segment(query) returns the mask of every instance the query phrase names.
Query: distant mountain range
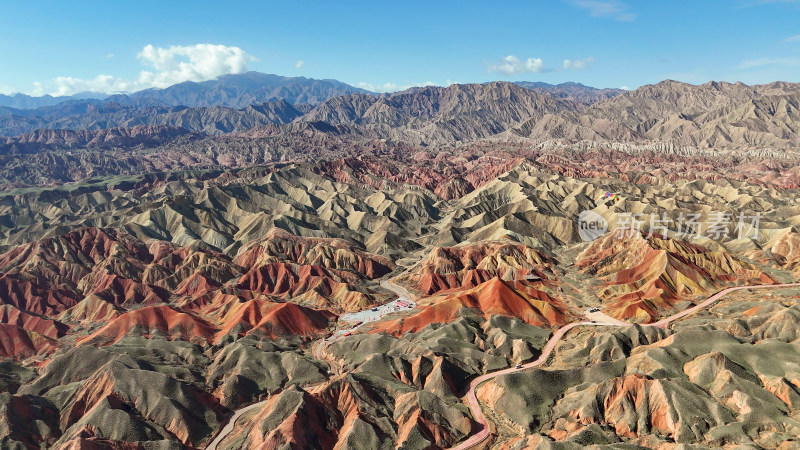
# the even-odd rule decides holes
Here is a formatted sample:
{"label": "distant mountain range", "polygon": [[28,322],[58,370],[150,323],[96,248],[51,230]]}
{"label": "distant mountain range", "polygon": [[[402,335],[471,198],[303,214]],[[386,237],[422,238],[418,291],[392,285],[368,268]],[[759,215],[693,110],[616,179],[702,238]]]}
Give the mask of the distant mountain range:
{"label": "distant mountain range", "polygon": [[[16,136],[43,129],[94,130],[145,125],[179,127],[188,131],[222,134],[264,125],[289,123],[295,120],[318,121],[328,114],[341,117],[326,117],[333,122],[344,122],[355,118],[357,105],[345,105],[354,102],[366,107],[376,102],[394,102],[408,96],[424,97],[442,91],[442,88],[416,88],[404,92],[405,96],[390,94],[379,95],[335,80],[320,80],[249,72],[244,74],[223,76],[215,80],[198,83],[185,82],[163,89],[149,89],[126,95],[115,95],[99,98],[101,94],[86,93],[68,97],[31,97],[19,94],[0,100],[0,135]],[[529,90],[587,105],[623,92],[619,90],[598,89],[575,83],[555,85],[538,82],[517,82],[516,84]],[[307,117],[300,119],[304,114],[330,99],[337,99]],[[519,113],[518,119],[526,118],[525,106],[509,105]],[[362,121],[380,122],[380,116],[371,112]],[[451,98],[449,108],[453,111],[464,98]],[[408,111],[398,111],[397,123],[404,121],[399,117],[412,113]],[[487,135],[486,131],[478,130],[476,136]],[[489,127],[490,131],[498,128],[498,123]],[[336,112],[337,104],[346,109]],[[489,120],[503,122],[502,117]],[[33,105],[34,107],[21,107],[13,105]],[[466,133],[456,132],[459,136]]]}
{"label": "distant mountain range", "polygon": [[[320,80],[301,77],[287,77],[250,71],[243,74],[224,75],[217,79],[203,82],[186,81],[163,89],[148,89],[128,94],[113,95],[89,92],[80,93],[69,96],[31,96],[23,94],[0,95],[0,114],[37,115],[43,114],[21,111],[72,103],[85,104],[99,104],[110,102],[128,106],[185,106],[189,107],[222,106],[241,108],[255,104],[281,99],[293,104],[305,104],[314,105],[333,97],[356,93],[373,94],[366,90],[332,79]],[[603,100],[625,92],[619,89],[599,89],[572,82],[555,85],[542,82],[519,81],[513,83],[525,88],[548,93],[556,97],[587,103]]]}
{"label": "distant mountain range", "polygon": [[203,82],[186,81],[163,89],[148,89],[128,94],[112,95],[88,92],[67,96],[55,97],[48,95],[37,97],[20,94],[16,94],[12,96],[0,95],[0,107],[19,109],[33,109],[52,106],[84,100],[88,104],[103,103],[96,100],[131,106],[184,106],[191,107],[214,106],[226,106],[236,108],[243,108],[253,104],[282,99],[292,103],[316,104],[332,97],[354,93],[369,93],[367,91],[336,80],[320,80],[301,77],[287,77],[250,71],[243,74],[224,75],[217,79]]}
{"label": "distant mountain range", "polygon": [[254,104],[277,100],[284,100],[292,104],[301,103],[313,105],[333,97],[356,93],[369,93],[367,91],[336,80],[320,80],[301,77],[288,77],[252,72],[242,74],[224,75],[215,80],[200,82],[184,82],[162,89],[149,89],[126,95],[117,95],[109,97],[107,101],[128,105],[164,105],[193,107],[216,106],[225,106],[235,108],[243,108]]}
{"label": "distant mountain range", "polygon": [[549,94],[555,97],[571,100],[581,103],[589,104],[608,99],[627,92],[622,89],[610,89],[608,88],[600,89],[573,82],[568,82],[555,85],[542,82],[519,81],[513,83],[521,87]]}
{"label": "distant mountain range", "polygon": [[240,109],[222,106],[196,107],[174,106],[128,106],[113,102],[101,103],[66,103],[55,106],[23,111],[30,114],[24,116],[16,114],[0,116],[0,128],[7,134],[16,136],[39,130],[98,130],[121,127],[148,126],[168,126],[215,135],[244,130],[261,125],[287,123],[304,114],[286,101],[282,99],[253,105]]}
{"label": "distant mountain range", "polygon": [[[439,146],[486,139],[503,142],[575,144],[580,142],[665,145],[703,149],[790,149],[800,144],[796,131],[800,125],[800,84],[780,82],[751,86],[740,83],[712,82],[697,86],[669,80],[632,91],[593,88],[576,83],[553,85],[535,82],[493,82],[481,84],[455,84],[448,87],[424,87],[386,94],[371,93],[337,81],[284,77],[250,72],[201,83],[186,82],[164,89],[154,89],[102,99],[75,99],[34,109],[0,108],[0,135],[15,136],[0,142],[0,153],[26,153],[49,149],[115,146],[136,144],[135,136],[147,136],[148,147],[184,134],[217,136],[234,133],[250,136],[276,135],[309,128],[326,133],[347,134],[357,139],[386,139],[417,146]],[[111,129],[125,139],[97,139],[97,131]],[[80,140],[74,134],[39,130],[79,130]],[[150,132],[140,127],[156,127]],[[136,132],[124,129],[138,127]]]}
{"label": "distant mountain range", "polygon": [[53,96],[49,95],[39,96],[31,96],[19,93],[11,95],[6,95],[0,94],[0,112],[3,108],[24,109],[33,109],[42,107],[51,106],[70,101],[92,99],[104,99],[109,95],[100,93],[85,92],[67,96]]}

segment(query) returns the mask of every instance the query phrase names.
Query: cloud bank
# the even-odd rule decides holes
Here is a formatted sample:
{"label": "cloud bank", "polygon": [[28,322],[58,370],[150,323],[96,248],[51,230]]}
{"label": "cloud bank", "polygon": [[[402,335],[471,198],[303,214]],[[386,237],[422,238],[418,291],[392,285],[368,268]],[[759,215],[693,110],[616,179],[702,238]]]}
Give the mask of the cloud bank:
{"label": "cloud bank", "polygon": [[541,58],[529,58],[523,61],[515,55],[508,55],[497,62],[488,66],[488,72],[509,75],[532,73],[550,72],[558,70],[581,70],[585,69],[594,63],[595,59],[592,57],[574,60],[566,59],[562,61],[561,69],[545,67],[544,62]]}
{"label": "cloud bank", "polygon": [[569,69],[578,70],[583,70],[590,66],[595,61],[593,57],[589,57],[584,59],[573,60],[565,59],[562,64],[562,68],[566,70],[571,70]]}
{"label": "cloud bank", "polygon": [[90,79],[75,78],[67,76],[55,78],[51,84],[35,83],[34,95],[50,94],[56,96],[69,95],[87,91],[105,93],[131,92],[149,88],[162,88],[186,81],[204,81],[214,79],[222,75],[247,72],[248,62],[256,60],[239,47],[211,44],[197,44],[192,46],[183,46],[157,47],[147,44],[137,55],[137,59],[148,69],[140,71],[136,79],[131,80],[109,75],[102,74]]}
{"label": "cloud bank", "polygon": [[508,75],[526,73],[539,73],[544,70],[543,61],[541,58],[529,58],[524,62],[514,55],[508,55],[499,62],[495,64],[490,65],[488,69],[489,73],[500,73]]}

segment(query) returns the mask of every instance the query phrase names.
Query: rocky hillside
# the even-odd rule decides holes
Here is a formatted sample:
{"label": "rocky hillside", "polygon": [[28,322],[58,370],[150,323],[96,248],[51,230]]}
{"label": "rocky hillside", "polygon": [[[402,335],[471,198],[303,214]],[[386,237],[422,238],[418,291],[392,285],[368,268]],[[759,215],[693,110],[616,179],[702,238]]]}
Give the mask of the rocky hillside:
{"label": "rocky hillside", "polygon": [[[77,131],[84,132],[105,130],[111,128],[126,128],[146,126],[156,126],[178,128],[188,131],[217,135],[250,129],[266,125],[288,123],[303,115],[286,101],[282,100],[250,105],[240,109],[218,106],[188,108],[183,106],[167,107],[146,107],[124,106],[117,103],[107,103],[90,107],[85,112],[74,114],[62,110],[49,112],[46,116],[29,115],[25,116],[9,115],[0,118],[0,125],[6,134],[16,136],[5,141],[6,146],[21,142],[30,142],[30,135],[35,135],[50,131],[54,132]],[[49,147],[60,148],[59,141],[47,142]],[[69,148],[84,148],[84,145],[74,145]],[[129,147],[136,146],[136,141],[125,145]]]}
{"label": "rocky hillside", "polygon": [[[633,91],[595,90],[574,84],[553,86],[519,82],[515,84],[500,82],[417,88],[391,94],[375,95],[354,90],[330,90],[328,95],[304,97],[309,104],[291,104],[299,98],[287,93],[251,96],[246,89],[264,89],[273,82],[254,74],[253,79],[219,80],[199,88],[193,83],[175,86],[161,91],[142,91],[140,100],[112,97],[104,101],[70,102],[34,110],[10,110],[0,116],[0,134],[17,137],[6,139],[6,147],[31,138],[22,135],[42,129],[94,130],[140,126],[168,126],[213,136],[234,133],[250,133],[258,128],[290,123],[307,124],[339,134],[344,133],[357,140],[385,139],[417,146],[449,146],[459,143],[486,140],[524,145],[577,145],[585,142],[679,148],[747,151],[768,149],[786,152],[798,144],[796,130],[799,84],[781,83],[749,86],[739,83],[712,82],[698,86],[672,81],[643,86]],[[177,92],[217,92],[208,99],[179,103]],[[31,147],[41,151],[59,149],[58,142]],[[157,93],[167,96],[163,102],[142,100]],[[273,133],[291,133],[296,127],[277,127]],[[125,142],[126,147],[136,146],[138,142]]]}
{"label": "rocky hillside", "polygon": [[[583,151],[524,154],[510,147],[477,145],[448,154],[373,141],[346,158],[327,158],[350,142],[308,129],[296,131],[319,150],[319,161],[275,163],[232,169],[209,168],[106,177],[96,175],[82,183],[6,190],[0,196],[0,398],[0,442],[22,448],[201,448],[208,445],[237,411],[252,405],[221,438],[220,448],[291,446],[318,448],[452,448],[479,429],[463,398],[475,377],[537,359],[551,333],[584,317],[588,307],[629,322],[649,323],[685,309],[721,287],[792,280],[797,272],[798,177],[792,161],[719,159]],[[774,447],[794,434],[795,392],[796,290],[766,291],[723,302],[666,330],[640,326],[570,331],[544,367],[499,377],[480,386],[477,397],[498,412],[492,414],[496,444],[519,449],[546,440],[570,444],[616,443],[649,445],[670,439],[710,446],[752,442]],[[613,227],[630,211],[644,223],[662,214],[720,212],[763,215],[761,237],[681,240],[637,235],[621,240],[611,231],[592,242],[582,242],[576,225],[582,210],[593,210]],[[229,136],[232,146],[221,154],[175,146],[176,159],[242,157],[249,138]],[[395,289],[412,292],[405,302],[389,303],[397,297]],[[442,104],[428,105],[430,117],[442,114]],[[261,139],[282,139],[264,127]],[[150,147],[141,154],[163,157]]]}
{"label": "rocky hillside", "polygon": [[136,98],[68,103],[1,117],[3,125],[29,131],[0,141],[0,448],[71,449],[286,448],[451,449],[489,429],[485,448],[795,448],[800,431],[800,296],[795,285],[800,275],[800,163],[796,155],[799,85],[687,84],[665,82],[628,92],[594,90],[581,86],[496,83],[417,88],[380,96],[353,90],[326,97],[337,85],[250,75],[147,92]]}
{"label": "rocky hillside", "polygon": [[354,87],[340,81],[328,79],[320,80],[301,77],[287,77],[250,71],[242,74],[223,75],[214,80],[199,82],[184,82],[162,89],[150,89],[137,92],[129,95],[109,97],[107,100],[124,104],[160,104],[191,107],[222,106],[233,108],[244,108],[250,105],[282,99],[292,104],[316,104],[333,97],[355,93],[367,93],[368,91]]}

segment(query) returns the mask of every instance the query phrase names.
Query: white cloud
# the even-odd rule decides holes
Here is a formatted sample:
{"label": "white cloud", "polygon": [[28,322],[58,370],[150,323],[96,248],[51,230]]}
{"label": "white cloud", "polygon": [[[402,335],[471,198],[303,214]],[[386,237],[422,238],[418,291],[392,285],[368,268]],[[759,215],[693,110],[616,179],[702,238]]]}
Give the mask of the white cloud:
{"label": "white cloud", "polygon": [[792,36],[791,36],[784,39],[784,42],[789,43],[800,42],[800,34]]}
{"label": "white cloud", "polygon": [[566,70],[572,69],[577,70],[584,70],[595,62],[595,60],[592,56],[584,59],[572,60],[566,59],[563,61],[562,68]]}
{"label": "white cloud", "polygon": [[143,65],[153,70],[141,70],[136,80],[129,80],[110,75],[102,74],[90,79],[77,78],[66,76],[54,78],[52,86],[46,86],[41,83],[34,83],[34,96],[49,93],[53,95],[69,95],[79,92],[87,91],[109,93],[128,92],[151,88],[162,88],[186,81],[204,81],[214,79],[222,75],[246,72],[248,63],[255,59],[238,47],[210,44],[197,44],[192,46],[171,46],[166,48],[147,45],[137,54],[137,58]]}
{"label": "white cloud", "polygon": [[165,87],[184,81],[203,81],[213,79],[225,74],[233,74],[242,73],[247,70],[247,64],[254,59],[239,47],[209,44],[199,44],[192,46],[172,46],[168,48],[161,48],[147,45],[136,57],[145,64],[154,68],[156,72],[142,71],[139,76],[139,83],[150,84],[154,87]]}
{"label": "white cloud", "polygon": [[55,96],[71,95],[76,93],[89,91],[93,92],[112,93],[131,91],[134,84],[135,83],[116,78],[110,75],[101,75],[91,79],[82,79],[70,77],[58,77],[54,79],[55,89],[49,89],[40,83],[35,83],[34,95],[42,95],[45,93]]}
{"label": "white cloud", "polygon": [[534,73],[538,73],[544,71],[543,59],[539,58],[529,58],[524,62],[514,55],[508,55],[499,62],[488,67],[488,73],[501,73],[509,75],[531,72]]}
{"label": "white cloud", "polygon": [[592,17],[612,18],[619,21],[632,21],[636,19],[636,14],[627,11],[628,6],[620,1],[612,0],[607,1],[595,0],[570,0],[570,3],[579,8],[587,11]]}
{"label": "white cloud", "polygon": [[45,95],[45,88],[41,82],[33,82],[34,88],[31,92],[30,94],[34,96],[41,96]]}
{"label": "white cloud", "polygon": [[0,94],[5,95],[9,95],[13,93],[14,92],[11,87],[8,86],[0,83]]}
{"label": "white cloud", "polygon": [[619,88],[619,89],[627,91],[631,90],[629,86],[625,85],[624,85]]}
{"label": "white cloud", "polygon": [[115,57],[115,55],[116,54],[110,53],[106,55],[106,59],[111,59]]}
{"label": "white cloud", "polygon": [[304,67],[305,63],[303,60],[298,60],[295,64],[295,68],[297,69],[301,69]]}
{"label": "white cloud", "polygon": [[357,87],[373,92],[393,92],[402,91],[414,87],[436,86],[440,85],[432,81],[427,81],[420,83],[414,83],[399,85],[395,83],[388,82],[383,84],[374,84],[361,81],[356,84]]}
{"label": "white cloud", "polygon": [[550,72],[560,70],[583,70],[592,65],[596,60],[592,57],[581,59],[572,60],[568,59],[564,59],[560,68],[551,68],[545,67],[543,60],[540,58],[529,58],[524,61],[514,55],[508,55],[496,63],[488,66],[488,73],[499,73],[507,75],[530,73]]}
{"label": "white cloud", "polygon": [[782,58],[761,58],[742,61],[739,65],[739,69],[747,69],[768,66],[800,66],[800,57],[784,57]]}
{"label": "white cloud", "polygon": [[397,86],[396,84],[388,82],[381,85],[378,85],[371,83],[361,81],[355,85],[359,88],[374,92],[385,92],[392,91],[396,90]]}

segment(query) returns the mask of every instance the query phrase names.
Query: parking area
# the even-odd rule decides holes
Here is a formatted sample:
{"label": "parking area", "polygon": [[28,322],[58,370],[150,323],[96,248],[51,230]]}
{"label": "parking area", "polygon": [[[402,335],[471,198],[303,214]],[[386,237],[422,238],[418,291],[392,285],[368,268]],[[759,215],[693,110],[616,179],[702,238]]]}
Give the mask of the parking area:
{"label": "parking area", "polygon": [[388,314],[414,309],[416,303],[409,299],[404,298],[402,299],[397,299],[389,303],[365,310],[353,313],[343,314],[340,318],[341,321],[360,323],[365,323],[379,320]]}
{"label": "parking area", "polygon": [[618,326],[626,326],[630,325],[629,323],[613,318],[605,314],[598,308],[589,308],[584,312],[584,316],[589,320],[598,323],[608,324]]}

